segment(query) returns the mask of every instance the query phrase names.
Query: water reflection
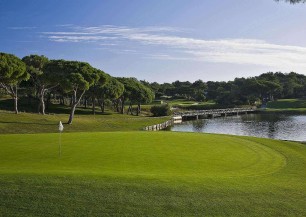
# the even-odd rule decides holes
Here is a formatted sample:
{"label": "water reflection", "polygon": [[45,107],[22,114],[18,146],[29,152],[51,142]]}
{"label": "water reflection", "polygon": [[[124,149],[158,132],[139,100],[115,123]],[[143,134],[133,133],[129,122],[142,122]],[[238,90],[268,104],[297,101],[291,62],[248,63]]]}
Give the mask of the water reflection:
{"label": "water reflection", "polygon": [[192,121],[191,124],[192,122],[193,131],[196,132],[203,132],[204,127],[206,126],[206,122],[203,120],[198,120],[196,121]]}
{"label": "water reflection", "polygon": [[197,132],[216,133],[224,134],[243,135],[278,139],[289,140],[302,141],[306,141],[306,115],[289,115],[273,113],[271,114],[250,114],[238,116],[234,116],[222,117],[211,119],[202,119],[194,121],[188,121],[172,126],[171,131]]}

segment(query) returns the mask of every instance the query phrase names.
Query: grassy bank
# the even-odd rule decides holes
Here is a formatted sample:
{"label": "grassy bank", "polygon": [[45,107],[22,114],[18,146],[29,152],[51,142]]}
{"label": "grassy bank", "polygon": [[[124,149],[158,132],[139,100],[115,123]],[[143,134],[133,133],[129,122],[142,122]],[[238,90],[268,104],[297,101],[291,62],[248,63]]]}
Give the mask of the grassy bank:
{"label": "grassy bank", "polygon": [[277,112],[300,113],[306,113],[306,99],[281,99],[272,102],[268,102],[267,107],[265,110],[266,111]]}
{"label": "grassy bank", "polygon": [[[65,129],[63,130],[66,132],[84,132],[91,131],[89,132],[108,131],[133,131],[142,130],[146,126],[152,125],[163,122],[169,119],[169,117],[153,118],[153,117],[125,115],[113,113],[98,114],[96,115],[77,113],[73,121],[73,125],[64,125]],[[68,119],[68,114],[55,114],[41,115],[33,113],[21,113],[17,115],[11,112],[3,111],[0,110],[0,134],[23,133],[53,133],[58,131],[58,124],[61,120],[64,124]]]}
{"label": "grassy bank", "polygon": [[306,216],[305,198],[306,194],[305,174],[306,158],[306,148],[303,144],[256,138],[187,133],[157,132],[107,132],[105,133],[63,133],[62,138],[62,157],[58,159],[58,134],[46,134],[0,135],[0,202],[0,213],[5,216],[147,216]]}

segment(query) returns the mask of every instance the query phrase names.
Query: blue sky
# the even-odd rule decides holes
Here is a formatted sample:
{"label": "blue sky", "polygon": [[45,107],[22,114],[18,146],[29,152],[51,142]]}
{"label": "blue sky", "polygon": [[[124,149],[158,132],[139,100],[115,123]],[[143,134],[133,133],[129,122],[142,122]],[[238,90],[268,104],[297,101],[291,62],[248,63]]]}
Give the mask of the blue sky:
{"label": "blue sky", "polygon": [[0,0],[0,51],[14,54],[21,57],[31,54],[45,55],[51,59],[61,59],[86,61],[95,66],[114,76],[135,77],[142,80],[164,82],[171,82],[177,80],[186,80],[193,81],[200,79],[206,81],[231,80],[237,77],[248,77],[271,71],[306,73],[306,4],[291,5],[283,2],[276,2],[272,0],[154,0],[51,0]]}

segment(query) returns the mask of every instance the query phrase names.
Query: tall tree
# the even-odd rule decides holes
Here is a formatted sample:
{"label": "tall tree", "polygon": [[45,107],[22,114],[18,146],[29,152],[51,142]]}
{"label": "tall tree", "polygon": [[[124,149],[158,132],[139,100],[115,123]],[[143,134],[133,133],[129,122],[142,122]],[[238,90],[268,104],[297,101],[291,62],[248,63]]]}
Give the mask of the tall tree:
{"label": "tall tree", "polygon": [[39,101],[38,112],[44,115],[45,113],[45,101],[44,99],[45,93],[58,85],[58,80],[57,75],[56,77],[54,73],[46,73],[44,69],[48,63],[49,61],[47,57],[43,56],[33,55],[29,55],[31,56],[25,56],[22,60],[27,66],[27,71],[28,71],[30,75],[30,79],[35,85],[37,94]]}
{"label": "tall tree", "polygon": [[126,100],[130,100],[130,105],[128,111],[129,113],[131,109],[131,103],[133,100],[133,93],[136,93],[138,90],[136,84],[138,82],[136,78],[125,78],[121,77],[123,78],[118,78],[116,79],[124,85],[124,91],[120,98],[121,100],[121,109],[120,113],[123,114],[124,114],[124,107]]}
{"label": "tall tree", "polygon": [[183,81],[183,82],[176,80],[178,81],[176,81],[172,83],[175,88],[174,91],[176,93],[172,95],[178,95],[176,96],[182,97],[186,99],[190,99],[193,91],[192,90],[191,86],[192,84],[188,81]]}
{"label": "tall tree", "polygon": [[166,94],[164,93],[163,93],[161,89],[161,85],[156,82],[154,82],[150,84],[150,87],[153,91],[155,95],[155,97],[161,98],[160,97]]}
{"label": "tall tree", "polygon": [[124,91],[121,97],[121,105],[122,103],[121,110],[122,115],[124,112],[124,105],[127,99],[130,102],[129,107],[127,113],[131,113],[132,115],[132,105],[133,103],[137,103],[138,107],[137,108],[137,115],[139,114],[140,110],[140,104],[144,102],[149,102],[153,100],[154,94],[151,90],[140,82],[135,78],[117,78],[124,86]]}
{"label": "tall tree", "polygon": [[136,84],[138,91],[132,94],[135,96],[133,97],[136,102],[137,102],[137,106],[136,115],[139,115],[141,111],[141,104],[144,103],[151,103],[154,98],[154,93],[150,88],[139,82],[136,83]]}
{"label": "tall tree", "polygon": [[262,93],[262,97],[263,96],[269,101],[274,101],[275,96],[281,93],[282,91],[282,87],[277,77],[273,72],[269,72],[262,74],[256,78],[261,86],[260,89]]}
{"label": "tall tree", "polygon": [[99,77],[99,76],[95,75],[96,69],[95,69],[87,63],[83,62],[74,61],[56,60],[52,60],[47,65],[45,70],[49,73],[55,73],[58,78],[59,83],[62,88],[66,92],[71,94],[71,109],[69,119],[67,123],[72,124],[73,119],[76,108],[85,92],[85,91],[89,89]]}
{"label": "tall tree", "polygon": [[164,83],[160,85],[160,87],[159,91],[161,92],[161,96],[173,96],[173,93],[175,88],[173,84],[168,83]]}
{"label": "tall tree", "polygon": [[92,100],[92,108],[93,114],[95,114],[96,106],[96,99],[99,94],[98,90],[100,86],[102,86],[106,83],[107,79],[111,76],[108,75],[104,72],[96,68],[93,74],[94,81],[93,85],[89,88],[89,90]]}
{"label": "tall tree", "polygon": [[21,81],[26,80],[28,80],[29,76],[29,75],[26,70],[26,66],[19,58],[14,55],[5,53],[0,53],[0,87],[6,90],[6,91],[14,100],[14,110],[17,115],[18,113],[18,85]]}
{"label": "tall tree", "polygon": [[192,91],[193,93],[192,94],[194,99],[198,101],[204,101],[206,99],[205,92],[206,92],[208,87],[207,88],[206,82],[205,84],[202,80],[198,80],[194,82],[191,86],[191,87],[193,91]]}
{"label": "tall tree", "polygon": [[108,76],[107,81],[104,85],[99,85],[97,89],[98,102],[99,102],[101,109],[102,113],[104,113],[105,109],[105,100],[108,99],[113,101],[117,101],[118,98],[123,94],[124,90],[124,85],[116,79],[110,76]]}

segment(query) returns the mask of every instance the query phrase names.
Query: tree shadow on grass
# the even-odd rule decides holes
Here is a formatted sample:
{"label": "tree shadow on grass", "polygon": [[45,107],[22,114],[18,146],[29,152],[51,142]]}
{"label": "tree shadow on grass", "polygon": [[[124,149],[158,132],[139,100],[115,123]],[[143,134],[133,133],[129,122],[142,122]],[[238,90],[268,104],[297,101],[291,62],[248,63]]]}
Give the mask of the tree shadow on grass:
{"label": "tree shadow on grass", "polygon": [[36,125],[43,125],[41,126],[48,125],[57,125],[57,123],[42,123],[28,122],[24,122],[10,121],[0,121],[0,123],[7,124],[22,124],[29,125],[27,124]]}
{"label": "tree shadow on grass", "polygon": [[[30,98],[30,99],[21,97],[18,102],[18,110],[21,112],[26,112],[35,113],[37,114],[38,103],[37,99]],[[71,110],[70,106],[66,105],[54,104],[49,103],[51,104],[47,105],[46,106],[46,114],[65,114],[69,115]],[[12,99],[0,99],[0,110],[13,111],[13,107],[14,103]],[[83,108],[85,107],[79,106],[76,109],[75,114],[78,115],[93,115],[93,112],[91,107]],[[95,115],[111,115],[112,113],[110,112],[106,112],[102,113],[99,109],[96,109]]]}

